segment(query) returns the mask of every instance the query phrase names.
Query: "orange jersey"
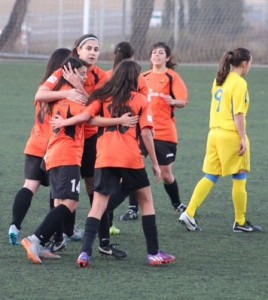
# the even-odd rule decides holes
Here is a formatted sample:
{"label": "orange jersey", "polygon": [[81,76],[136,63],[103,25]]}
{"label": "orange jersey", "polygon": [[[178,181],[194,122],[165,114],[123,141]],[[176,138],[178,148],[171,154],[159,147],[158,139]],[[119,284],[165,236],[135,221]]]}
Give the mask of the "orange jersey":
{"label": "orange jersey", "polygon": [[[149,89],[146,81],[144,77],[141,75],[140,77],[139,75],[138,84],[138,92],[141,93],[147,97],[149,93]],[[111,69],[106,72],[109,78],[111,78],[113,74],[113,70]]]}
{"label": "orange jersey", "polygon": [[160,93],[170,96],[175,99],[179,99],[188,102],[188,91],[186,86],[184,82],[180,76],[176,72],[169,68],[165,73],[154,73],[150,70],[142,74],[146,81],[149,88],[149,95],[148,99],[149,103],[149,109],[152,114],[153,118],[154,131],[155,133],[154,139],[176,143],[178,143],[178,135],[176,127],[176,120],[174,114],[174,107],[168,104],[164,99],[159,96]]}
{"label": "orange jersey", "polygon": [[[99,66],[94,65],[92,69],[87,72],[87,78],[86,82],[84,86],[85,89],[89,95],[96,89],[100,88],[109,78],[109,77],[106,72],[98,67]],[[97,133],[99,127],[91,126],[87,123],[84,125],[85,135],[85,139],[89,138]]]}
{"label": "orange jersey", "polygon": [[[51,130],[46,154],[45,158],[46,162],[46,169],[49,170],[56,167],[70,165],[76,165],[80,166],[83,152],[84,140],[84,131],[83,124],[79,124],[77,125],[69,126],[56,130]],[[82,113],[85,107],[80,104],[67,99],[63,99],[56,102],[53,107],[52,116],[61,115],[64,119],[69,118],[78,114]],[[66,89],[71,87],[63,86],[62,89]]]}
{"label": "orange jersey", "polygon": [[[98,67],[99,66],[93,66],[93,68],[87,71],[87,79],[84,86],[85,89],[89,96],[95,89],[96,89],[101,87],[109,78],[106,72]],[[51,90],[53,90],[59,81],[62,76],[62,69],[60,68],[53,73],[43,85],[47,87]],[[97,133],[98,129],[98,127],[89,125],[90,124],[85,124],[84,128],[85,132],[85,138],[89,138]]]}
{"label": "orange jersey", "polygon": [[[100,133],[97,143],[97,154],[95,168],[114,167],[137,169],[144,168],[144,163],[139,146],[138,137],[140,133],[140,130],[146,127],[152,128],[152,122],[148,116],[148,111],[147,98],[140,93],[132,92],[132,95],[128,103],[130,110],[133,115],[139,115],[140,117],[139,122],[136,127],[131,128],[122,126],[120,125],[107,127],[100,129]],[[112,101],[111,99],[102,103],[99,101],[95,101],[85,110],[93,117],[101,114],[105,117],[110,118],[112,117],[109,110]]]}
{"label": "orange jersey", "polygon": [[47,111],[47,106],[45,103],[37,102],[35,104],[36,109],[35,116],[35,123],[32,129],[31,134],[26,144],[24,151],[25,154],[32,155],[39,157],[44,157],[47,147],[49,136],[50,127],[51,127],[49,123],[50,117],[50,116]]}

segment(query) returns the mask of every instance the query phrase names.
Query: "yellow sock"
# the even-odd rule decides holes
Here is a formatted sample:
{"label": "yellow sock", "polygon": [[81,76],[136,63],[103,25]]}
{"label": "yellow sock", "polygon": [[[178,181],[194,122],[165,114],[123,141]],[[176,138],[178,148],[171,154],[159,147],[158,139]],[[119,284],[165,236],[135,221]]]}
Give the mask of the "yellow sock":
{"label": "yellow sock", "polygon": [[202,204],[208,195],[215,184],[214,182],[205,177],[203,177],[198,183],[195,188],[191,198],[190,203],[189,203],[186,211],[190,217],[194,217],[197,210]]}
{"label": "yellow sock", "polygon": [[233,179],[233,185],[232,194],[233,202],[235,213],[235,220],[239,225],[243,225],[246,221],[245,217],[247,208],[247,197],[246,184],[247,180],[246,179],[242,180],[237,180]]}

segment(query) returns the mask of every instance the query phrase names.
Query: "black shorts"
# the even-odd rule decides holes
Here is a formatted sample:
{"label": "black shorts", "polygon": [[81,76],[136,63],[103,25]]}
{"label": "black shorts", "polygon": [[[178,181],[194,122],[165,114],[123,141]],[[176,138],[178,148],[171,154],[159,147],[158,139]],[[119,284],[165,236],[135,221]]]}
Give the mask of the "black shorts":
{"label": "black shorts", "polygon": [[84,146],[83,154],[82,158],[81,167],[81,174],[82,178],[89,177],[93,177],[94,175],[94,169],[96,158],[96,148],[97,138],[97,134],[87,139],[85,139]]}
{"label": "black shorts", "polygon": [[80,185],[80,167],[78,166],[60,166],[62,167],[57,167],[50,170],[49,171],[49,182],[50,182],[52,198],[55,199],[59,199],[63,200],[68,199],[79,201]]}
{"label": "black shorts", "polygon": [[[168,165],[175,161],[176,157],[177,149],[177,144],[175,143],[162,141],[158,140],[154,140],[154,143],[156,155],[158,162],[158,164],[164,166],[164,165]],[[140,138],[140,146],[141,152],[144,157],[147,157],[148,153],[148,152],[142,140],[142,138]]]}
{"label": "black shorts", "polygon": [[41,185],[45,186],[49,186],[49,184],[48,173],[44,170],[41,169],[42,158],[41,157],[25,154],[25,158],[24,173],[25,179],[40,181]]}
{"label": "black shorts", "polygon": [[108,167],[106,168],[99,168],[95,169],[94,180],[94,191],[98,192],[104,195],[110,195],[118,190],[118,186],[121,181],[122,184],[122,192],[127,194],[131,191],[140,189],[151,185],[150,184],[145,168],[140,169],[118,168]]}

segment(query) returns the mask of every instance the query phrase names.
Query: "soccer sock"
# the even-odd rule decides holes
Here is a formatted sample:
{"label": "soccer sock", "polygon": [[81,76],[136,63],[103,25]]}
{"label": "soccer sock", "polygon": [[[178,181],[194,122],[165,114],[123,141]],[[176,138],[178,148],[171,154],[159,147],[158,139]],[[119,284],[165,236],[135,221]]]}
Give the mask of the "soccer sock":
{"label": "soccer sock", "polygon": [[99,243],[100,247],[104,247],[108,245],[109,243],[110,236],[109,229],[109,216],[106,210],[105,212],[104,212],[99,224],[98,234],[99,236]]}
{"label": "soccer sock", "polygon": [[55,207],[54,204],[54,199],[52,198],[52,194],[50,190],[50,200],[49,198],[50,204],[50,209],[53,209]]}
{"label": "soccer sock", "polygon": [[11,224],[14,224],[20,231],[22,222],[23,221],[26,215],[31,204],[32,199],[33,195],[32,191],[29,190],[29,189],[22,187],[17,193],[14,200],[12,211],[13,215],[13,219]]}
{"label": "soccer sock", "polygon": [[94,193],[88,195],[89,197],[91,207],[92,206],[94,195]]}
{"label": "soccer sock", "polygon": [[194,217],[196,212],[198,209],[202,204],[211,191],[215,184],[215,182],[205,176],[198,182],[195,188],[190,201],[188,205],[186,210],[188,214],[190,217]]}
{"label": "soccer sock", "polygon": [[61,204],[50,211],[47,215],[42,223],[37,229],[34,233],[39,239],[42,242],[47,241],[50,239],[54,232],[61,232],[64,220],[64,219],[70,216],[71,212],[68,207],[64,206],[66,205]]}
{"label": "soccer sock", "polygon": [[171,203],[175,210],[176,209],[177,209],[180,204],[181,204],[179,192],[179,188],[176,180],[176,178],[172,184],[164,184],[164,187],[167,193],[168,194],[171,201]]}
{"label": "soccer sock", "polygon": [[246,186],[247,180],[245,179],[239,180],[233,179],[232,197],[235,213],[235,220],[239,225],[243,225],[246,221],[245,217],[247,208],[247,195]]}
{"label": "soccer sock", "polygon": [[109,222],[109,227],[112,227],[113,225],[113,219],[114,217],[113,210],[111,210],[108,212]]}
{"label": "soccer sock", "polygon": [[136,192],[135,191],[131,191],[129,195],[129,209],[130,209],[136,212],[137,214],[138,210],[138,201],[136,196]]}
{"label": "soccer sock", "polygon": [[63,227],[63,231],[66,235],[70,237],[71,236],[74,234],[74,230],[76,217],[76,212],[71,213],[67,218],[65,218]]}
{"label": "soccer sock", "polygon": [[93,244],[97,234],[100,223],[100,220],[93,217],[88,217],[86,221],[85,227],[85,231],[83,239],[83,243],[82,247],[81,252],[85,252],[90,256],[92,256],[92,250]]}
{"label": "soccer sock", "polygon": [[147,249],[147,253],[150,254],[154,255],[158,253],[159,248],[158,241],[158,237],[156,223],[156,219],[155,215],[144,215],[146,216],[142,216],[142,225],[146,241]]}

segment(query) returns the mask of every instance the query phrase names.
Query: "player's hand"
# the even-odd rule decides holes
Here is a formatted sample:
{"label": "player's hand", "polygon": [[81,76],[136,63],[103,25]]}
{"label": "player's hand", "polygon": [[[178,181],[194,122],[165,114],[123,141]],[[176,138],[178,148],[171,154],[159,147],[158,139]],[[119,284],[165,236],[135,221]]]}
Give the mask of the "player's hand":
{"label": "player's hand", "polygon": [[242,139],[240,144],[239,155],[240,156],[242,156],[246,153],[247,149],[247,144],[246,139]]}
{"label": "player's hand", "polygon": [[156,163],[152,165],[153,172],[156,177],[157,183],[160,183],[162,179],[161,174],[161,170],[158,163]]}
{"label": "player's hand", "polygon": [[77,89],[71,89],[67,91],[66,90],[67,94],[66,98],[72,101],[85,105],[87,104],[88,98],[84,93]]}
{"label": "player's hand", "polygon": [[57,114],[54,118],[51,118],[50,123],[55,131],[55,129],[59,129],[63,127],[64,127],[63,122],[64,122],[64,118],[61,116]]}
{"label": "player's hand", "polygon": [[137,115],[133,116],[132,117],[130,112],[126,113],[120,117],[121,123],[122,126],[129,127],[135,127],[138,121],[139,121],[139,116]]}
{"label": "player's hand", "polygon": [[175,104],[175,99],[173,99],[170,95],[166,95],[162,93],[160,93],[159,96],[164,99],[166,103],[172,106]]}
{"label": "player's hand", "polygon": [[71,84],[76,87],[77,87],[77,84],[80,84],[80,79],[81,75],[79,73],[77,69],[75,69],[73,70],[70,63],[68,63],[68,66],[64,65],[63,68],[63,75],[64,79],[68,81]]}

